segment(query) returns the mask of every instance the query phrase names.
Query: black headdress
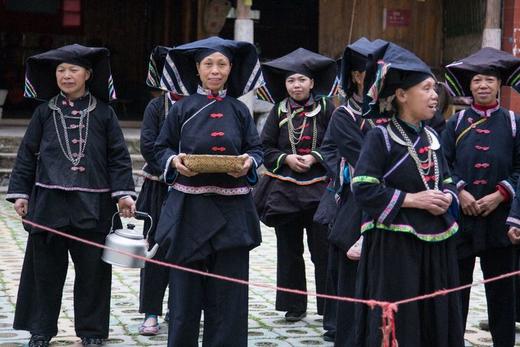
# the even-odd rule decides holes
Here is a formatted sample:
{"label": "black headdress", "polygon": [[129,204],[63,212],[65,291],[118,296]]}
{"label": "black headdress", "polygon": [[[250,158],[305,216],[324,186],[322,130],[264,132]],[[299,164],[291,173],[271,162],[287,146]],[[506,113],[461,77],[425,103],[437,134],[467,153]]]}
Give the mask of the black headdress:
{"label": "black headdress", "polygon": [[285,80],[288,74],[299,73],[314,79],[314,86],[312,91],[315,96],[325,96],[329,95],[334,86],[334,82],[337,74],[337,65],[335,60],[313,52],[303,48],[299,48],[294,51],[286,55],[266,63],[261,64],[266,82],[266,87],[270,94],[272,101],[278,102],[287,97],[287,91],[285,85]]}
{"label": "black headdress", "polygon": [[171,48],[163,46],[156,46],[151,52],[149,61],[147,78],[146,83],[149,87],[157,89],[161,89],[161,77],[165,63],[168,52]]}
{"label": "black headdress", "polygon": [[196,62],[204,56],[215,52],[219,52],[231,58],[232,66],[230,74],[227,82],[227,95],[235,97],[239,97],[265,84],[259,62],[255,46],[248,42],[229,40],[216,37],[212,37],[179,46],[172,49],[168,52],[161,80],[162,89],[166,89],[180,95],[190,95],[196,93],[200,80],[197,74]]}
{"label": "black headdress", "polygon": [[92,73],[87,83],[88,88],[91,94],[106,102],[116,99],[115,89],[111,73],[108,49],[99,47],[87,47],[77,44],[73,44],[39,54],[28,58],[26,64],[25,88],[24,95],[25,97],[43,100],[49,100],[60,92],[56,79],[56,69],[59,64],[64,63],[68,63],[81,66],[91,70]]}
{"label": "black headdress", "polygon": [[520,59],[506,52],[489,47],[485,47],[473,54],[461,60],[452,63],[446,66],[446,79],[450,92],[455,96],[460,96],[471,97],[470,84],[472,77],[477,74],[492,75],[501,79],[503,85],[510,86],[518,92],[520,92]]}
{"label": "black headdress", "polygon": [[388,118],[392,116],[394,112],[392,105],[392,96],[398,88],[407,89],[417,84],[430,77],[435,78],[429,67],[413,53],[393,43],[389,43],[386,48],[383,58],[378,63],[377,70],[369,72],[374,75],[374,83],[368,88],[368,92],[365,98],[363,109],[364,117],[369,118]]}

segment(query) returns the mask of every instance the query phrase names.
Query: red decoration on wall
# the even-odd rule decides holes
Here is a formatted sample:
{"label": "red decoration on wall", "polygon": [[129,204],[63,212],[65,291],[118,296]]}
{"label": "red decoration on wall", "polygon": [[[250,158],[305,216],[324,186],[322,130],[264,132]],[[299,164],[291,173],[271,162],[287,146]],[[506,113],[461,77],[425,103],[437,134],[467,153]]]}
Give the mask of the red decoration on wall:
{"label": "red decoration on wall", "polygon": [[69,28],[74,27],[81,27],[81,0],[63,0],[63,16],[62,23],[63,27]]}
{"label": "red decoration on wall", "polygon": [[400,27],[409,26],[411,21],[411,11],[408,9],[388,9],[386,12],[386,22],[387,26],[395,26]]}

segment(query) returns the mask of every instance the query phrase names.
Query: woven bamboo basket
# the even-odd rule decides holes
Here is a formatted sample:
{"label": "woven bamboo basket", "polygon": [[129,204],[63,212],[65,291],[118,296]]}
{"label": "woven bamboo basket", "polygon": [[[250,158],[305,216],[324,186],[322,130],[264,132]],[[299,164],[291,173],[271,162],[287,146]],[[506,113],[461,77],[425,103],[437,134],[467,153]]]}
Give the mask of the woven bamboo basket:
{"label": "woven bamboo basket", "polygon": [[188,154],[183,160],[184,165],[191,170],[200,173],[223,173],[239,171],[241,170],[247,158],[235,156],[225,155],[196,155]]}

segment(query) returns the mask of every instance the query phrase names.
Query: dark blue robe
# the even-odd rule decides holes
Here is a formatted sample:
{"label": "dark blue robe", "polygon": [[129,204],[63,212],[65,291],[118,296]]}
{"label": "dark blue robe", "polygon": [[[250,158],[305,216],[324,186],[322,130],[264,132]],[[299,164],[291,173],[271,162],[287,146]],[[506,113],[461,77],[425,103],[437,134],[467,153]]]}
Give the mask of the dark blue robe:
{"label": "dark blue robe", "polygon": [[[356,283],[356,294],[359,298],[393,301],[428,293],[441,289],[454,287],[459,284],[456,253],[453,235],[457,232],[458,226],[450,212],[436,217],[425,210],[401,207],[407,194],[426,190],[415,162],[410,158],[407,148],[394,140],[389,131],[402,138],[392,123],[384,127],[378,127],[367,134],[356,166],[353,181],[353,191],[356,201],[365,213],[361,227],[364,239]],[[400,346],[463,346],[463,326],[459,295],[453,295],[401,306],[396,317],[396,333]],[[356,308],[357,328],[355,346],[375,346],[381,344],[381,309],[372,309],[360,304]],[[432,145],[438,158],[439,172],[439,189],[453,195],[453,206],[457,207],[456,187],[451,183],[448,167],[439,148],[434,130],[428,129],[433,140]],[[430,143],[427,139],[425,127],[421,127],[418,132],[399,120],[402,127],[414,145],[420,159],[425,161]],[[433,182],[429,179],[428,186],[433,189]]]}
{"label": "dark blue robe", "polygon": [[[259,222],[250,193],[252,185],[257,182],[256,169],[262,164],[263,158],[260,140],[253,120],[246,106],[241,102],[231,97],[210,97],[199,94],[194,94],[179,101],[172,107],[157,140],[155,148],[157,160],[161,162],[167,183],[172,185],[166,199],[156,231],[156,241],[166,249],[166,258],[177,263],[185,263],[202,259],[216,251],[240,247],[253,248],[259,245],[261,241]],[[248,175],[238,179],[226,174],[201,174],[191,177],[182,176],[170,167],[171,159],[179,153],[233,155],[249,154],[254,163]]]}
{"label": "dark blue robe", "polygon": [[[442,145],[447,161],[450,166],[454,182],[459,190],[464,189],[473,195],[477,200],[496,191],[499,184],[511,195],[509,201],[502,203],[487,217],[465,215],[461,213],[460,220],[460,229],[458,250],[460,258],[477,255],[482,250],[509,246],[510,242],[507,236],[506,220],[515,194],[518,178],[520,174],[520,149],[519,118],[505,109],[498,107],[489,111],[485,114],[471,107],[452,116],[448,122],[442,138]],[[478,124],[475,128],[471,126],[482,119],[484,123]],[[470,130],[461,135],[466,129]]]}

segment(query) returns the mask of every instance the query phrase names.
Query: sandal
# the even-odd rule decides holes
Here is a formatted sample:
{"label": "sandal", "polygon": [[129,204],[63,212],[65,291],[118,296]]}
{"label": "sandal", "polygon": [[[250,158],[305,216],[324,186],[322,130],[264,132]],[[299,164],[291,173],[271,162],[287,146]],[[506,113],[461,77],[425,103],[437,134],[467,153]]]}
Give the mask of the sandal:
{"label": "sandal", "polygon": [[[139,326],[138,331],[140,335],[145,336],[154,336],[158,334],[160,327],[157,315],[147,314],[146,313],[143,323]],[[155,320],[155,324],[151,325],[146,324],[149,319]]]}

